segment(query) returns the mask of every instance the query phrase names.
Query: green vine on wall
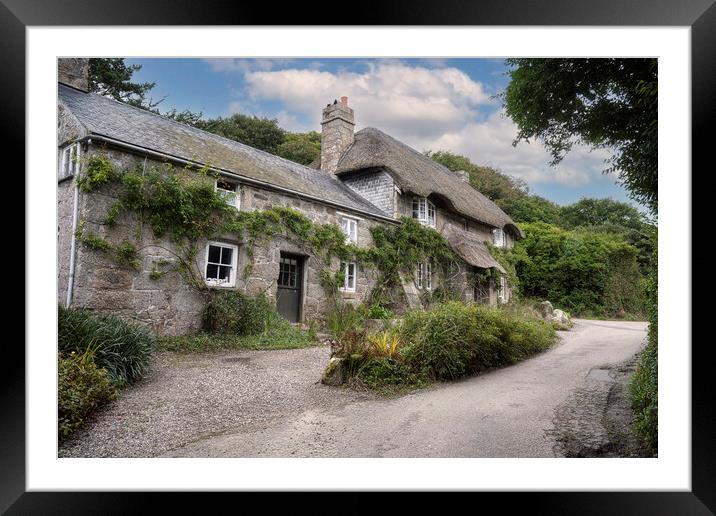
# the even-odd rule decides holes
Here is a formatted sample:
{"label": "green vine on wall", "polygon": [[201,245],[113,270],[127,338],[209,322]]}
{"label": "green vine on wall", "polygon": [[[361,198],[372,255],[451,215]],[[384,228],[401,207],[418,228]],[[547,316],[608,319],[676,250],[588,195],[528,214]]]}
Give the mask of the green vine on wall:
{"label": "green vine on wall", "polygon": [[[184,174],[169,164],[145,166],[139,163],[133,167],[117,170],[106,155],[91,155],[86,160],[84,171],[78,179],[79,186],[85,193],[111,185],[117,187],[112,194],[119,198],[106,212],[102,223],[109,228],[116,226],[125,215],[132,215],[139,223],[137,237],[138,243],[142,241],[141,228],[147,225],[156,237],[168,236],[177,249],[165,249],[176,257],[177,269],[189,284],[200,290],[209,289],[196,265],[197,243],[200,239],[235,238],[244,244],[249,261],[243,272],[245,278],[251,273],[255,246],[264,245],[276,237],[281,237],[299,246],[322,263],[321,283],[326,290],[335,293],[343,282],[343,271],[331,272],[332,260],[355,261],[378,272],[377,287],[372,295],[375,300],[385,295],[387,290],[399,286],[401,278],[413,279],[417,262],[430,260],[433,272],[446,278],[457,270],[460,260],[440,233],[406,217],[400,219],[401,224],[388,226],[376,225],[371,228],[374,246],[360,248],[347,241],[341,229],[336,224],[317,224],[296,210],[280,206],[254,211],[238,211],[214,190],[213,180],[221,177],[207,168],[185,167]],[[101,236],[85,231],[83,222],[77,232],[79,241],[89,248],[108,253],[118,262],[138,268],[137,254],[141,249],[126,241],[116,246]],[[158,279],[168,272],[167,263],[153,263],[149,278]],[[446,281],[445,295],[451,295]]]}

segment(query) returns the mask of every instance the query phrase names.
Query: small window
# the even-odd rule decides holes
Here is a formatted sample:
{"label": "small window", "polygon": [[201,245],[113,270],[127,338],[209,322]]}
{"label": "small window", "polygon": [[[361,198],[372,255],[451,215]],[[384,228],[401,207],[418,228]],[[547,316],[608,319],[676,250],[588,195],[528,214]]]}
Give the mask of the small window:
{"label": "small window", "polygon": [[239,189],[238,184],[220,179],[216,181],[215,188],[218,193],[222,196],[229,205],[234,206],[239,210],[240,204]]}
{"label": "small window", "polygon": [[412,201],[412,217],[418,220],[422,224],[432,227],[436,227],[436,212],[435,205],[424,197],[414,197]]}
{"label": "small window", "polygon": [[432,278],[431,263],[428,261],[418,263],[416,277],[416,284],[417,288],[421,289],[432,290]]}
{"label": "small window", "polygon": [[338,290],[349,292],[354,292],[356,288],[356,283],[357,267],[355,262],[341,262],[341,267],[344,273],[344,285]]}
{"label": "small window", "polygon": [[505,238],[504,231],[498,228],[493,230],[493,244],[497,247],[504,247],[505,245]]}
{"label": "small window", "polygon": [[502,303],[508,302],[507,301],[507,280],[505,276],[503,275],[504,276],[500,276],[500,286],[498,294],[498,300]]}
{"label": "small window", "polygon": [[358,238],[357,227],[358,221],[352,218],[344,217],[341,224],[343,232],[346,236],[346,241],[354,244],[358,244]]}
{"label": "small window", "polygon": [[231,287],[235,286],[237,256],[238,252],[238,247],[233,245],[212,242],[207,245],[206,254],[206,259],[205,280],[208,285],[224,287]]}
{"label": "small window", "polygon": [[59,171],[59,180],[60,180],[75,176],[79,170],[80,162],[79,163],[80,155],[80,143],[75,143],[67,146],[62,149],[60,154]]}

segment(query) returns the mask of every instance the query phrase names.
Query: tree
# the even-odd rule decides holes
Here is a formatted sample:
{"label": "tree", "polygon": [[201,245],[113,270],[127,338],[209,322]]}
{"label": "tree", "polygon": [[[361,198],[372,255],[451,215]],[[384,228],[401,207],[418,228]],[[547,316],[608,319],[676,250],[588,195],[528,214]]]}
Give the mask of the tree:
{"label": "tree", "polygon": [[279,127],[277,119],[268,119],[240,114],[235,114],[228,117],[220,117],[212,119],[196,121],[195,126],[199,128],[265,151],[273,154],[277,153],[278,146],[284,142],[285,136],[285,131]]}
{"label": "tree", "polygon": [[530,195],[517,199],[505,210],[515,222],[544,222],[550,224],[561,226],[563,225],[562,216],[562,208],[553,202],[540,196]]}
{"label": "tree", "polygon": [[476,165],[467,157],[446,151],[433,152],[428,150],[425,154],[432,159],[453,171],[462,170],[468,172],[470,185],[489,198],[504,209],[510,205],[516,200],[527,195],[528,188],[525,182],[502,173],[498,170],[490,167]]}
{"label": "tree", "polygon": [[277,148],[277,154],[282,157],[301,164],[308,165],[312,163],[320,156],[321,144],[321,136],[317,131],[312,131],[307,133],[287,133],[283,142]]}
{"label": "tree", "polygon": [[614,225],[637,230],[642,230],[645,223],[643,215],[634,207],[626,203],[608,199],[581,198],[578,202],[562,208],[562,216],[566,226],[572,228],[582,226]]}
{"label": "tree", "polygon": [[506,113],[518,126],[518,134],[513,144],[535,138],[542,140],[553,157],[552,164],[558,164],[577,142],[593,148],[606,148],[614,153],[606,172],[617,172],[620,180],[635,200],[648,206],[653,212],[657,213],[657,101],[658,97],[657,60],[652,58],[523,59],[508,59],[510,83],[501,96]]}
{"label": "tree", "polygon": [[155,86],[155,82],[137,83],[131,81],[133,74],[142,68],[141,64],[126,66],[124,58],[90,58],[88,75],[90,91],[97,93],[134,106],[149,109],[156,107],[161,100],[155,103],[146,99],[147,93]]}

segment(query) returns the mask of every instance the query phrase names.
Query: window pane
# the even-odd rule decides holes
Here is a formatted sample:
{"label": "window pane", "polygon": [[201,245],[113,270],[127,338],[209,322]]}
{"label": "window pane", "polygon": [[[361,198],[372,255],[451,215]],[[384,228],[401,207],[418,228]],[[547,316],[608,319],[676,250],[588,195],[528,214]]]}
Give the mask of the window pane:
{"label": "window pane", "polygon": [[232,264],[232,260],[233,250],[232,248],[221,248],[221,262],[219,263],[230,265]]}
{"label": "window pane", "polygon": [[217,246],[210,245],[209,247],[208,260],[209,262],[214,263],[218,263],[220,262],[220,258],[221,248]]}
{"label": "window pane", "polygon": [[216,279],[218,276],[218,265],[208,264],[207,267],[206,275],[207,279]]}
{"label": "window pane", "polygon": [[219,276],[218,274],[219,279],[228,281],[230,277],[230,275],[231,267],[225,266],[219,266]]}
{"label": "window pane", "polygon": [[222,181],[217,181],[217,189],[222,190],[224,190],[230,192],[236,192],[237,188],[237,185],[235,184]]}

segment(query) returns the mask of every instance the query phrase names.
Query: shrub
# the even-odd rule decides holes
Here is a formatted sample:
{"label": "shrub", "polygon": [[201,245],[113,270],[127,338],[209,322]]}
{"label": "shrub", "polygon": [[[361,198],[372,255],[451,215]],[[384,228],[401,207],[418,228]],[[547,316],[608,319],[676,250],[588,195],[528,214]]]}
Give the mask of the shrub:
{"label": "shrub", "polygon": [[556,339],[556,334],[551,325],[535,318],[525,318],[505,310],[477,305],[466,305],[452,301],[428,311],[415,311],[408,314],[399,330],[406,345],[401,351],[405,361],[415,370],[439,379],[452,379],[475,372],[516,362],[530,355],[548,348]]}
{"label": "shrub", "polygon": [[393,311],[388,308],[383,306],[379,304],[373,304],[367,308],[366,313],[367,318],[372,319],[393,319],[394,315]]}
{"label": "shrub", "polygon": [[349,331],[362,329],[365,316],[363,312],[357,309],[351,304],[340,301],[338,301],[334,309],[327,314],[327,327],[330,334],[337,340],[342,340],[344,334]]}
{"label": "shrub", "polygon": [[116,398],[117,394],[116,387],[109,377],[106,370],[98,368],[94,361],[93,343],[82,354],[72,351],[67,354],[58,353],[58,431],[60,438],[67,437],[77,430],[92,413],[110,401]]}
{"label": "shrub", "polygon": [[385,389],[386,386],[419,387],[425,382],[407,366],[398,360],[385,357],[373,357],[368,359],[362,364],[355,377],[359,379],[367,386],[372,389],[380,391]]}
{"label": "shrub", "polygon": [[367,340],[371,354],[378,357],[384,357],[393,359],[399,356],[399,348],[402,343],[399,335],[390,331],[385,331],[368,336]]}
{"label": "shrub", "polygon": [[270,322],[276,321],[279,316],[265,295],[251,297],[238,290],[223,290],[214,292],[211,299],[204,308],[203,315],[203,327],[205,331],[217,334],[250,335],[257,335],[263,333],[267,328]]}
{"label": "shrub", "polygon": [[95,346],[94,359],[98,367],[106,369],[110,378],[120,384],[132,382],[142,377],[149,365],[155,341],[153,333],[144,326],[126,321],[114,315],[99,315],[87,310],[71,308],[68,309],[60,306],[58,310],[58,341],[59,351],[66,353],[84,353],[91,343]]}

